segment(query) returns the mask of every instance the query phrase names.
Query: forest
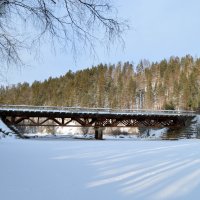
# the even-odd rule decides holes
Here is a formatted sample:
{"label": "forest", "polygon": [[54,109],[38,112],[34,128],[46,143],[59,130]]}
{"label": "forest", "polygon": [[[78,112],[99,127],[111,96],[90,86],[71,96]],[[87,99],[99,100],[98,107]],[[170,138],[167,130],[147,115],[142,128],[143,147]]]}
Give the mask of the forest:
{"label": "forest", "polygon": [[175,109],[194,110],[198,109],[200,105],[200,58],[195,58],[190,55],[187,55],[181,58],[173,56],[168,59],[164,59],[158,62],[150,62],[147,60],[142,60],[136,65],[130,62],[120,62],[116,64],[102,64],[74,72],[70,70],[64,75],[56,78],[49,77],[47,80],[41,82],[39,81],[35,81],[31,84],[25,82],[14,85],[4,86],[0,86],[0,104],[36,105],[41,106],[55,106],[78,107],[107,108],[132,109],[153,109],[157,110],[164,109],[171,110]]}

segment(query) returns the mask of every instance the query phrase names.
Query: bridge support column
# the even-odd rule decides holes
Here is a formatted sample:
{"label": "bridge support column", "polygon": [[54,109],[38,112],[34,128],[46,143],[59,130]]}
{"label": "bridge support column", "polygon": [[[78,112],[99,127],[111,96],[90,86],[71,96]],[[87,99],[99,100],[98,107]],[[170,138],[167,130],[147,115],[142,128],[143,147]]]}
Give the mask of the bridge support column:
{"label": "bridge support column", "polygon": [[95,130],[95,139],[100,140],[104,139],[103,138],[103,131],[100,127],[96,127],[94,128]]}

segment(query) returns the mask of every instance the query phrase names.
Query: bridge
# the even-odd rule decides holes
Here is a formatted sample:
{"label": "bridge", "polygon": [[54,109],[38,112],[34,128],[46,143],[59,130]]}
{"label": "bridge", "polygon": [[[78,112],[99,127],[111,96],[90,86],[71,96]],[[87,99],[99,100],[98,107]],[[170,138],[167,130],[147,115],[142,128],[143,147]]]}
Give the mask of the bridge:
{"label": "bridge", "polygon": [[195,112],[191,111],[171,110],[161,110],[125,109],[96,108],[63,107],[41,106],[12,105],[0,105],[0,117],[4,123],[10,127],[15,126],[64,126],[71,127],[69,126],[78,127],[94,127],[95,131],[95,139],[102,139],[102,134],[101,127],[146,127],[151,128],[174,127],[182,127],[186,125],[187,121],[195,117]]}

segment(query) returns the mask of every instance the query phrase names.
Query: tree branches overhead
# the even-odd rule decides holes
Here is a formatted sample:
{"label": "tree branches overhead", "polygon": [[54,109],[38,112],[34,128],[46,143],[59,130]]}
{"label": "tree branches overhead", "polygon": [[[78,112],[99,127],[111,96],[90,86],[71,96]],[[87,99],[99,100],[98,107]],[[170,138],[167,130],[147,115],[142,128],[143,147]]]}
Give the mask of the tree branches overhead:
{"label": "tree branches overhead", "polygon": [[122,34],[124,30],[128,28],[127,23],[118,19],[117,16],[117,10],[114,8],[109,0],[0,0],[0,59],[9,63],[19,63],[20,61],[19,51],[24,48],[32,45],[39,44],[44,39],[50,40],[52,44],[55,40],[75,53],[78,48],[82,45],[82,47],[88,46],[93,50],[96,40],[103,41],[107,44],[117,40],[122,40]]}

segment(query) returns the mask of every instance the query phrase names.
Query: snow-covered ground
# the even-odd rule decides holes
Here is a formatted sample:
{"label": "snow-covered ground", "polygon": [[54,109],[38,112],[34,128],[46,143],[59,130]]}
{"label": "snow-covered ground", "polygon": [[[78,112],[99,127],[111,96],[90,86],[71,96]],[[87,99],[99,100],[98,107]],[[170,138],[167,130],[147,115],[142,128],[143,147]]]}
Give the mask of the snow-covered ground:
{"label": "snow-covered ground", "polygon": [[7,133],[12,133],[13,131],[9,129],[1,119],[0,117],[0,129],[6,132]]}
{"label": "snow-covered ground", "polygon": [[13,131],[8,128],[1,119],[0,117],[0,139],[6,135],[10,133],[13,133]]}
{"label": "snow-covered ground", "polygon": [[200,140],[157,141],[125,140],[105,140],[101,141],[89,140],[74,140],[67,139],[63,140],[23,140],[7,137],[0,140],[0,199],[5,200],[78,200],[84,199],[91,200],[138,200],[149,199],[156,200],[166,199],[195,200],[199,199],[200,193]]}

